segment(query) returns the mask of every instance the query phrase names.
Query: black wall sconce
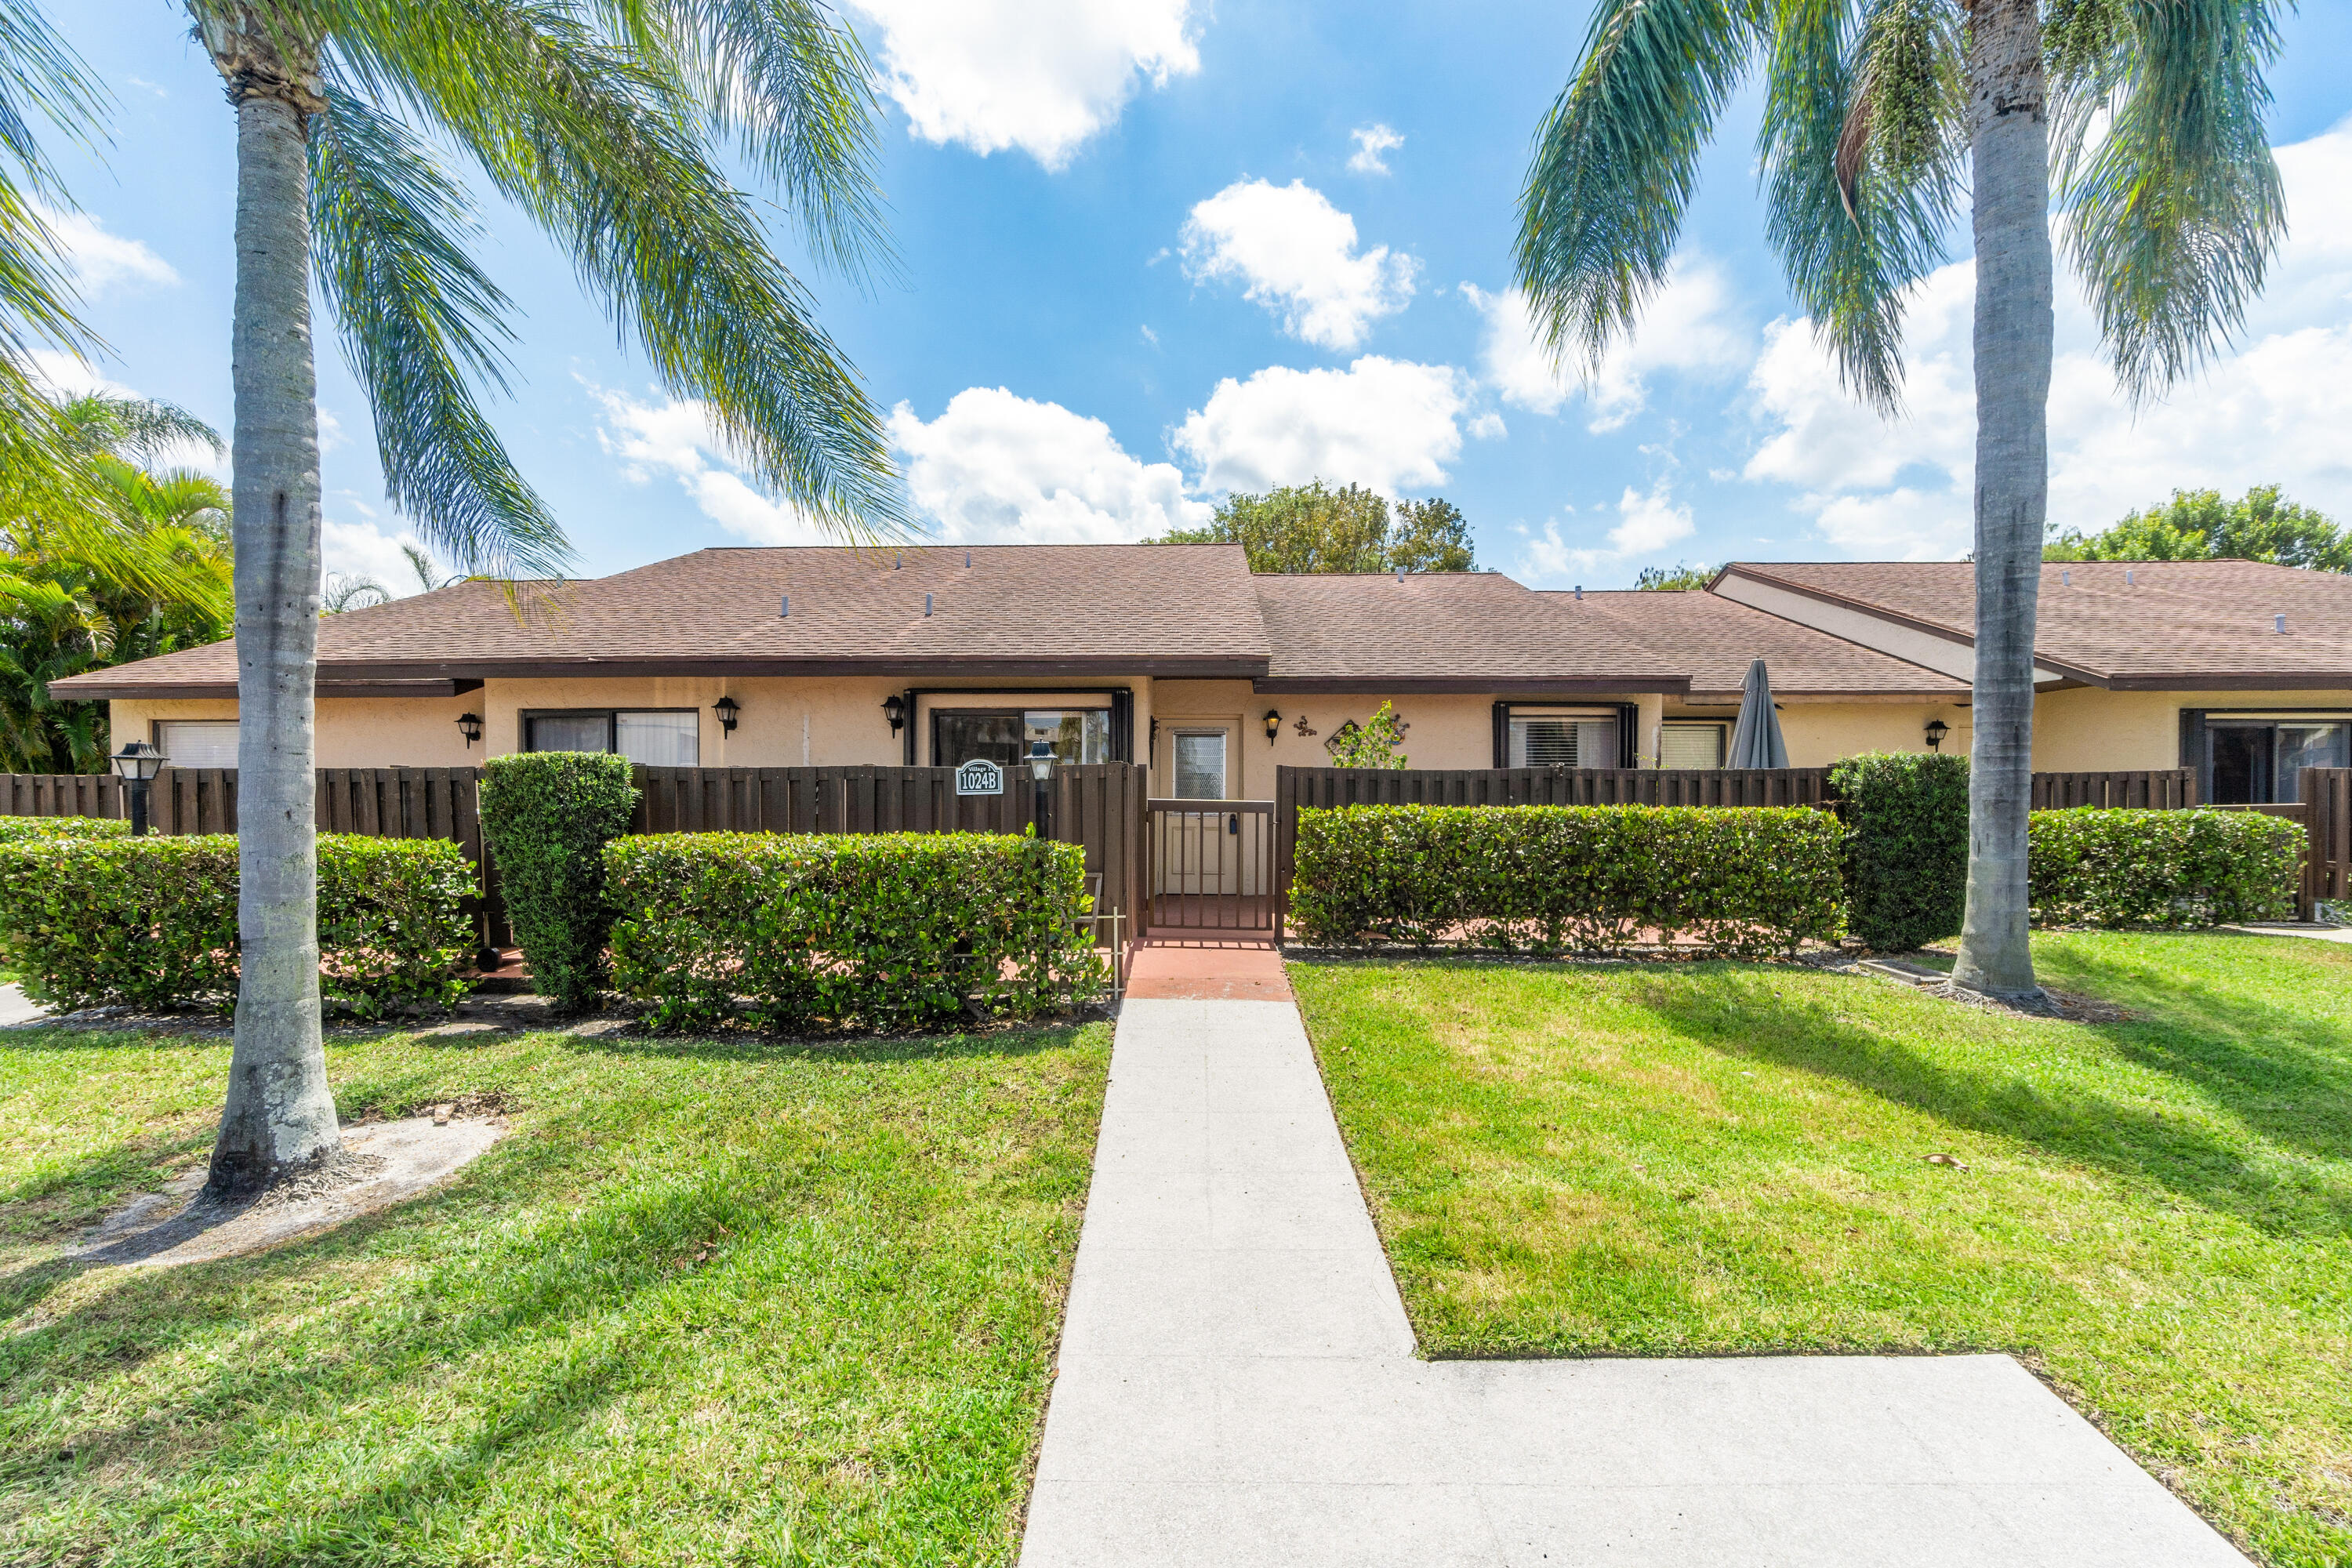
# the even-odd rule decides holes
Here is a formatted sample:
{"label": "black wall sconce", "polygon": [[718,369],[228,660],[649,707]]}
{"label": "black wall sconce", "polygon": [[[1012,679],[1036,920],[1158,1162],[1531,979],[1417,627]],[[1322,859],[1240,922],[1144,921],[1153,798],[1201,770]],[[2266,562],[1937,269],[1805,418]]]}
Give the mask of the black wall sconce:
{"label": "black wall sconce", "polygon": [[1265,732],[1270,744],[1274,743],[1278,737],[1282,716],[1278,710],[1270,710],[1265,714],[1264,724]]}
{"label": "black wall sconce", "polygon": [[1929,721],[1925,728],[1926,742],[1931,752],[1938,752],[1949,728],[1940,718]]}
{"label": "black wall sconce", "polygon": [[723,696],[711,706],[724,734],[731,734],[736,729],[739,721],[740,705],[730,696]]}
{"label": "black wall sconce", "polygon": [[483,721],[478,714],[469,712],[461,715],[456,720],[467,749],[482,738],[483,731]]}
{"label": "black wall sconce", "polygon": [[881,708],[893,735],[898,734],[904,725],[907,718],[907,704],[901,695],[894,692],[882,702]]}

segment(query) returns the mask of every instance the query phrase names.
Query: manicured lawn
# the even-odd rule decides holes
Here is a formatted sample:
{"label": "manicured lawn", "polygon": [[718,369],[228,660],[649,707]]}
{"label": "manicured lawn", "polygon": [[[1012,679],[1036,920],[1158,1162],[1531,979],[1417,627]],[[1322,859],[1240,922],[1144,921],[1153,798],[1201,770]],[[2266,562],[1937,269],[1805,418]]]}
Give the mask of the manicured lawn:
{"label": "manicured lawn", "polygon": [[571,1037],[390,1038],[331,1046],[331,1069],[346,1118],[473,1094],[502,1095],[514,1131],[446,1188],[333,1234],[256,1258],[166,1271],[79,1271],[57,1260],[58,1242],[112,1204],[203,1157],[228,1060],[226,1042],[93,1036],[0,1037],[0,1563],[1011,1563],[1074,1251],[1108,1063],[1108,1029],[1081,1029],[820,1048]]}
{"label": "manicured lawn", "polygon": [[2122,1004],[2125,1021],[2090,1026],[1992,1015],[1880,982],[1763,965],[1555,966],[1431,963],[1292,964],[1290,973],[1425,1353],[1438,1356],[2000,1349],[2023,1355],[2129,1450],[2266,1562],[2316,1565],[2352,1563],[2352,949],[2286,939],[2089,934],[2037,939],[2044,983]]}

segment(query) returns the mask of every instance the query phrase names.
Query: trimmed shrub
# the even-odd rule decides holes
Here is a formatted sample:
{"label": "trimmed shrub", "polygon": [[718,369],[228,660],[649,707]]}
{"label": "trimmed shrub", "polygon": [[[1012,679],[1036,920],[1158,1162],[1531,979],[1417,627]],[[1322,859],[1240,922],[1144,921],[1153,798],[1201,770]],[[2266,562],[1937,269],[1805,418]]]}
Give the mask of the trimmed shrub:
{"label": "trimmed shrub", "polygon": [[131,825],[127,820],[76,816],[41,817],[0,816],[0,845],[71,839],[115,838],[128,836]]}
{"label": "trimmed shrub", "polygon": [[1107,965],[1076,922],[1089,911],[1083,847],[1022,837],[972,835],[793,836],[736,833],[620,837],[604,849],[607,891],[616,913],[611,938],[615,988],[653,1006],[650,1020],[657,1028],[708,1024],[738,1014],[764,1026],[798,1032],[814,1026],[918,1027],[976,1010],[1018,1016],[1067,1007],[1100,995],[1108,980]]}
{"label": "trimmed shrub", "polygon": [[2109,927],[2182,927],[2293,917],[2306,830],[2296,822],[2251,811],[2084,808],[2032,813],[2029,838],[2029,899],[2035,924]]}
{"label": "trimmed shrub", "polygon": [[1841,827],[1832,815],[1809,808],[1733,809],[1639,806],[1441,807],[1412,805],[1357,805],[1299,812],[1289,919],[1310,942],[1429,942],[1455,938],[1478,945],[1540,951],[1620,952],[1644,939],[1693,939],[1712,952],[1747,957],[1791,951],[1804,940],[1832,940],[1841,927]]}
{"label": "trimmed shrub", "polygon": [[1960,932],[1965,904],[1969,843],[1969,771],[1966,758],[1936,754],[1870,753],[1842,760],[1831,768],[1830,780],[1846,831],[1844,869],[1849,931],[1871,949],[1903,952]]}
{"label": "trimmed shrub", "polygon": [[[118,1004],[158,1010],[234,1002],[237,982],[237,840],[232,836],[150,837],[64,838],[0,847],[0,951],[33,999],[68,1007]],[[321,835],[318,837],[320,940],[323,994],[365,1017],[412,1005],[447,1005],[466,990],[458,977],[472,945],[460,902],[473,891],[473,872],[457,844],[445,840]]]}
{"label": "trimmed shrub", "polygon": [[627,832],[636,799],[628,760],[618,755],[557,752],[525,753],[488,759],[482,767],[479,814],[486,848],[499,877],[508,916],[539,992],[567,1011],[591,1007],[606,984],[606,955],[612,913],[604,897],[605,844]]}

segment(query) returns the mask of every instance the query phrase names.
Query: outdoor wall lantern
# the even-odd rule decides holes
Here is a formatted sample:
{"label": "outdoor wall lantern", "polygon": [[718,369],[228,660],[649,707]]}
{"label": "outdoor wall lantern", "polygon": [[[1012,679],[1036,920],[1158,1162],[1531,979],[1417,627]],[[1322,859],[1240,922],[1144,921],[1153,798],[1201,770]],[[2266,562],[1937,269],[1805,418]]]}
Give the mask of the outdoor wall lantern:
{"label": "outdoor wall lantern", "polygon": [[1925,729],[1925,740],[1931,752],[1939,751],[1941,743],[1948,731],[1948,726],[1939,719],[1929,721]]}
{"label": "outdoor wall lantern", "polygon": [[1265,715],[1264,723],[1265,732],[1271,745],[1277,740],[1282,716],[1277,710],[1270,710]]}
{"label": "outdoor wall lantern", "polygon": [[907,716],[905,700],[898,694],[894,692],[884,700],[881,707],[893,735],[897,734],[904,725]]}
{"label": "outdoor wall lantern", "polygon": [[740,705],[730,696],[723,696],[711,706],[724,734],[731,734],[736,729],[739,721]]}
{"label": "outdoor wall lantern", "polygon": [[127,784],[132,836],[145,836],[149,830],[149,795],[152,783],[169,759],[158,749],[145,742],[133,741],[110,758],[116,773]]}
{"label": "outdoor wall lantern", "polygon": [[478,714],[470,712],[459,715],[455,721],[460,730],[467,749],[481,739],[483,732],[483,721]]}

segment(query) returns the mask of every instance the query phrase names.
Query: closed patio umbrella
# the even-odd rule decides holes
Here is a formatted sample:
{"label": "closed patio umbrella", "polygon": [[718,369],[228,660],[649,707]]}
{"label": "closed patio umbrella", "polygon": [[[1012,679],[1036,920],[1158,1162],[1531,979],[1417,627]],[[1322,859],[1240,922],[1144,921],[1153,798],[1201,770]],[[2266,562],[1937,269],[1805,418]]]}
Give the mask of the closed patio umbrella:
{"label": "closed patio umbrella", "polygon": [[1788,752],[1773,703],[1765,659],[1759,658],[1752,662],[1745,678],[1742,702],[1730,741],[1726,767],[1737,769],[1754,768],[1783,769],[1789,766]]}

